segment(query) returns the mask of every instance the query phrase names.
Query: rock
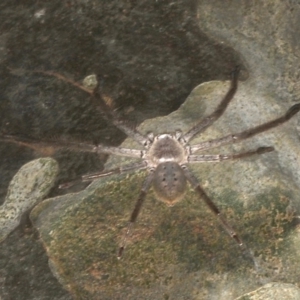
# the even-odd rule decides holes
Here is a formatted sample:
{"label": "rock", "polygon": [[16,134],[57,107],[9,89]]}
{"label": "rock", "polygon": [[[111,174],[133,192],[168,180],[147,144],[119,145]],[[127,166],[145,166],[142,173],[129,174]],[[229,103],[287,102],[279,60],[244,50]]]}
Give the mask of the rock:
{"label": "rock", "polygon": [[296,300],[300,299],[300,289],[294,285],[285,283],[271,282],[273,283],[269,283],[258,289],[249,293],[243,295],[243,296],[236,298],[236,300],[283,300],[281,299],[288,300]]}
{"label": "rock", "polygon": [[[222,229],[215,217],[189,186],[183,200],[171,208],[158,201],[150,190],[121,261],[117,259],[117,252],[146,173],[142,172],[105,178],[94,182],[84,191],[43,201],[31,212],[31,219],[39,231],[56,276],[66,289],[77,298],[100,299],[157,299],[159,295],[168,299],[188,299],[196,296],[203,300],[209,295],[213,298],[231,299],[259,287],[259,283],[274,281],[279,275],[282,281],[291,282],[296,278],[300,267],[300,260],[298,248],[299,236],[294,228],[292,211],[296,210],[299,188],[293,176],[300,168],[298,142],[294,118],[284,125],[240,143],[214,149],[210,153],[236,153],[264,146],[274,146],[276,151],[242,160],[213,163],[194,164],[191,168],[208,194],[248,246],[252,256],[245,256],[239,247]],[[284,114],[288,108],[279,105],[268,95],[252,93],[252,82],[241,83],[237,94],[222,118],[191,143],[236,133]],[[155,133],[171,132],[180,129],[185,132],[198,120],[214,109],[228,88],[228,82],[213,81],[203,84],[196,88],[181,107],[171,115],[146,121],[138,129],[144,133],[151,131]],[[112,158],[107,164],[108,169],[128,162],[128,158]],[[139,147],[128,138],[121,146],[128,147]],[[268,105],[268,110],[261,109],[261,105]]]}
{"label": "rock", "polygon": [[[211,1],[205,0],[197,7],[198,25],[204,33],[222,43],[231,46],[245,58],[244,62],[250,74],[249,78],[254,83],[252,92],[259,90],[262,92],[269,90],[268,94],[279,102],[284,102],[293,101],[300,98],[299,71],[299,61],[298,57],[299,41],[298,37],[299,33],[299,26],[298,22],[300,15],[299,6],[289,1],[282,1],[278,0],[270,1],[265,1],[262,6],[255,3],[243,2],[238,1],[230,4],[229,8],[224,10],[224,2],[220,0]],[[266,105],[265,109],[269,109]]]}
{"label": "rock", "polygon": [[19,225],[22,215],[33,207],[47,196],[55,181],[58,171],[58,164],[53,158],[40,158],[25,164],[12,179],[9,186],[7,195],[4,203],[0,208],[0,241],[3,241],[8,235],[12,231]]}

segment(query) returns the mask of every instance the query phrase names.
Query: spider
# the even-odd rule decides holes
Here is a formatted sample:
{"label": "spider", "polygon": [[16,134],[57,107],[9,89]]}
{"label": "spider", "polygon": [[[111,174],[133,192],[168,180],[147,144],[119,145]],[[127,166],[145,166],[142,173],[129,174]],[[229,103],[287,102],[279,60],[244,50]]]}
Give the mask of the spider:
{"label": "spider", "polygon": [[241,248],[245,247],[243,241],[229,224],[218,208],[201,187],[197,178],[188,168],[188,164],[206,162],[217,162],[248,157],[274,151],[273,147],[265,146],[241,153],[212,155],[197,154],[198,152],[228,144],[236,143],[254,136],[286,122],[300,111],[300,103],[295,104],[282,116],[247,130],[232,134],[223,137],[202,142],[198,144],[189,144],[193,139],[220,118],[237,91],[238,84],[239,66],[232,71],[230,88],[217,107],[212,113],[201,120],[184,134],[179,130],[173,133],[164,133],[156,135],[152,133],[145,135],[135,129],[130,128],[107,103],[104,96],[100,93],[98,85],[92,90],[58,73],[46,71],[34,71],[48,75],[54,76],[79,88],[90,94],[90,99],[101,113],[129,137],[142,146],[143,150],[109,146],[63,141],[40,141],[15,135],[0,134],[0,139],[30,147],[34,145],[41,146],[50,146],[56,148],[66,148],[76,151],[103,153],[139,159],[139,162],[129,164],[116,168],[82,176],[79,180],[75,180],[68,183],[61,184],[59,188],[67,188],[79,181],[88,182],[103,177],[147,168],[148,174],[143,183],[135,205],[130,217],[129,223],[118,252],[118,258],[121,258],[133,226],[140,212],[148,191],[152,185],[158,199],[171,207],[183,198],[188,182],[219,220],[225,230],[237,243]]}

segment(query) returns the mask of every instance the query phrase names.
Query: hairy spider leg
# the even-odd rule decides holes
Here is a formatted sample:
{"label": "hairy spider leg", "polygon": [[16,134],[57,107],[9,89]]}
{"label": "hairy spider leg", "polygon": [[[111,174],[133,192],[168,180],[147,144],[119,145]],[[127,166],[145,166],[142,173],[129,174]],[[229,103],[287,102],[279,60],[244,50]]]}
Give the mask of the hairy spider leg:
{"label": "hairy spider leg", "polygon": [[147,168],[147,166],[145,162],[139,162],[137,163],[132,163],[127,165],[121,166],[117,168],[105,170],[103,171],[86,174],[79,177],[78,178],[68,182],[59,185],[60,190],[61,189],[66,189],[74,185],[78,184],[82,182],[90,182],[96,180],[100,178],[111,176],[111,175],[122,174],[136,170],[143,170]]}
{"label": "hairy spider leg", "polygon": [[118,253],[118,259],[120,259],[121,258],[127,243],[128,237],[130,236],[132,229],[133,225],[135,222],[140,212],[142,205],[149,190],[153,181],[154,175],[154,169],[150,169],[150,172],[146,178],[142,186],[139,196],[137,200],[133,211],[132,212],[129,223],[127,229],[127,230],[124,236],[120,247]]}
{"label": "hairy spider leg", "polygon": [[104,99],[99,90],[99,81],[97,77],[97,86],[92,90],[89,89],[67,77],[59,73],[52,71],[33,70],[35,71],[25,71],[32,73],[40,73],[49,76],[55,77],[72,85],[82,90],[87,93],[91,96],[91,100],[97,109],[105,118],[109,120],[118,128],[128,136],[135,140],[138,143],[145,146],[149,143],[149,139],[138,131],[138,130],[132,127],[127,125],[124,121],[122,121],[117,113],[111,109]]}
{"label": "hairy spider leg", "polygon": [[269,147],[265,146],[267,147],[260,147],[254,150],[252,150],[240,153],[232,154],[227,154],[207,155],[191,155],[190,154],[188,163],[207,162],[218,162],[226,160],[232,160],[244,158],[249,157],[255,155],[260,155],[265,153],[275,151],[274,147]]}
{"label": "hairy spider leg", "polygon": [[214,112],[200,121],[200,122],[193,127],[186,133],[183,136],[183,140],[187,143],[191,141],[195,136],[201,132],[202,132],[208,127],[212,125],[216,120],[220,118],[228,106],[228,105],[233,98],[237,90],[238,84],[238,76],[240,71],[240,67],[239,69],[238,65],[232,73],[231,85],[228,91]]}
{"label": "hairy spider leg", "polygon": [[222,215],[220,211],[210,198],[208,196],[204,190],[202,189],[198,180],[189,170],[186,165],[181,165],[182,168],[188,181],[189,181],[191,185],[194,189],[199,195],[202,200],[204,200],[204,201],[209,208],[218,218],[221,224],[226,231],[239,245],[239,246],[243,246],[243,242],[237,234],[233,229],[228,223],[226,219]]}
{"label": "hairy spider leg", "polygon": [[141,158],[142,154],[142,150],[116,147],[110,146],[105,146],[100,144],[96,145],[86,143],[74,142],[59,140],[61,141],[47,140],[39,141],[35,139],[14,135],[0,134],[0,140],[13,143],[35,149],[47,147],[51,147],[57,150],[60,149],[68,149],[74,151],[88,152],[95,153],[102,153],[135,158]]}
{"label": "hairy spider leg", "polygon": [[290,108],[284,115],[280,117],[252,128],[246,130],[239,133],[231,134],[224,137],[211,140],[207,141],[191,146],[191,153],[195,153],[197,151],[209,149],[232,143],[236,143],[254,136],[265,131],[269,130],[282,124],[288,121],[295,115],[300,111],[300,103],[297,103]]}

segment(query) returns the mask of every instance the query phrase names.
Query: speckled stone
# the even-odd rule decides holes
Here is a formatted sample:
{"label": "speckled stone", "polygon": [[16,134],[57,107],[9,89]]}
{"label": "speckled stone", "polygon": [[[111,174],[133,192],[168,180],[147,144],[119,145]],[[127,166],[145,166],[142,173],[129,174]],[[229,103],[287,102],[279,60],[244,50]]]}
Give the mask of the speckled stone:
{"label": "speckled stone", "polygon": [[277,282],[273,282],[271,283],[265,284],[264,286],[256,290],[246,294],[240,297],[236,298],[236,300],[299,300],[300,298],[300,289],[294,285],[292,284],[283,283]]}
{"label": "speckled stone", "polygon": [[[259,282],[275,281],[279,273],[283,281],[292,282],[297,276],[300,265],[300,259],[297,247],[300,238],[293,225],[292,208],[297,206],[299,190],[292,177],[300,168],[298,138],[294,131],[296,117],[285,125],[237,144],[224,146],[208,152],[216,154],[238,153],[264,146],[274,146],[276,151],[239,160],[216,163],[196,163],[189,166],[207,193],[224,214],[253,254],[252,260],[245,256],[234,241],[220,227],[217,219],[190,186],[183,200],[171,208],[157,200],[151,189],[148,194],[121,261],[117,259],[117,252],[129,219],[147,172],[143,171],[103,178],[94,182],[83,191],[43,201],[31,213],[31,218],[42,239],[56,277],[77,299],[159,299],[157,295],[164,295],[165,299],[195,299],[208,299],[208,295],[217,299],[231,299],[260,286]],[[240,83],[238,92],[223,116],[195,140],[191,144],[239,132],[284,114],[288,108],[278,106],[269,96],[252,93],[252,82]],[[184,104],[175,112],[167,116],[145,121],[138,129],[145,134],[151,130],[155,134],[175,131],[180,128],[184,133],[202,117],[211,113],[227,91],[229,83],[215,81],[202,84],[194,89]],[[113,157],[106,164],[107,170],[128,162],[128,158]],[[129,148],[140,147],[128,138],[121,146]],[[255,113],[267,102],[270,109],[262,114]]]}
{"label": "speckled stone", "polygon": [[9,186],[7,195],[4,203],[0,208],[0,241],[3,241],[9,234],[13,230],[19,225],[22,215],[33,207],[47,196],[55,181],[59,169],[56,161],[51,158],[40,158],[25,164],[12,179]]}

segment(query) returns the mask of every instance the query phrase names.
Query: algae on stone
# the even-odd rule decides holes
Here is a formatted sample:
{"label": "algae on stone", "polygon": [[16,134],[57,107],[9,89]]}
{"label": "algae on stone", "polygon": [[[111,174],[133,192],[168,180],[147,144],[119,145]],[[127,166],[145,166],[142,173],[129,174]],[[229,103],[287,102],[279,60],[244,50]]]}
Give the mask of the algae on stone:
{"label": "algae on stone", "polygon": [[[254,263],[244,256],[237,244],[224,232],[218,221],[189,186],[183,200],[171,208],[156,200],[151,189],[129,240],[122,260],[117,260],[117,251],[146,173],[144,171],[104,178],[93,183],[84,191],[47,200],[38,205],[31,213],[31,219],[39,231],[53,268],[60,282],[78,299],[206,299],[208,295],[219,299],[226,295],[231,299],[259,287],[259,282],[278,280],[289,282],[297,281],[297,274],[300,267],[300,257],[290,240],[294,233],[292,210],[297,206],[299,189],[291,175],[296,168],[295,163],[300,167],[298,160],[293,160],[299,153],[291,130],[293,120],[288,124],[238,144],[213,149],[213,153],[224,154],[254,149],[260,146],[274,146],[278,151],[242,160],[217,163],[198,163],[191,167],[203,187],[254,254]],[[215,107],[229,87],[227,82],[209,82],[201,85],[194,90],[184,104],[174,113],[168,116],[146,121],[138,128],[145,133],[151,130],[155,133],[171,132],[180,129],[184,132]],[[264,116],[255,114],[256,107],[251,107],[249,103],[257,103],[257,99],[249,98],[251,87],[241,83],[239,91],[223,116],[210,128],[193,142],[237,132],[276,117],[286,111],[278,107]],[[112,158],[107,164],[107,168],[129,161],[123,158]],[[128,138],[122,145],[128,147],[139,147]],[[283,166],[290,177],[283,176]],[[288,150],[280,152],[284,148]]]}
{"label": "algae on stone", "polygon": [[294,285],[285,283],[272,282],[272,283],[265,284],[264,286],[256,290],[246,294],[234,300],[290,300],[296,300],[300,299],[300,289]]}

